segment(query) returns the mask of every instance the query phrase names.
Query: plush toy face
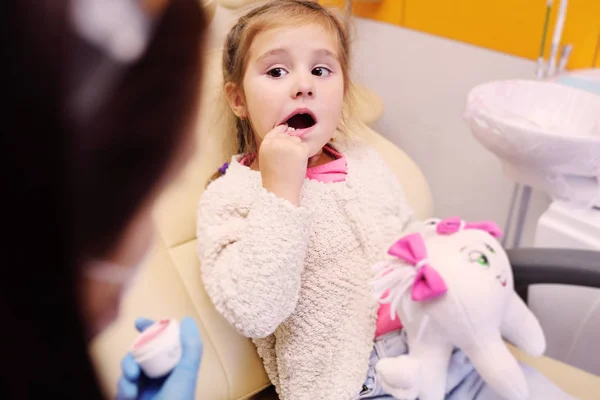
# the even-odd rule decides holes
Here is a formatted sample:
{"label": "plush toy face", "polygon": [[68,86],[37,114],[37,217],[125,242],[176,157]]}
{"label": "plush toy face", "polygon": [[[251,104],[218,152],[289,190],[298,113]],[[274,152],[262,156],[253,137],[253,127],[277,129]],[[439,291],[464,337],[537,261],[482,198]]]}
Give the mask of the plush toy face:
{"label": "plush toy face", "polygon": [[456,330],[499,329],[509,299],[514,293],[512,271],[506,253],[495,239],[485,232],[478,230],[464,230],[447,236],[435,235],[426,238],[427,253],[430,264],[440,274],[448,289],[444,299],[422,304],[425,312],[440,314],[436,321],[457,346],[465,345],[464,340],[465,336]]}

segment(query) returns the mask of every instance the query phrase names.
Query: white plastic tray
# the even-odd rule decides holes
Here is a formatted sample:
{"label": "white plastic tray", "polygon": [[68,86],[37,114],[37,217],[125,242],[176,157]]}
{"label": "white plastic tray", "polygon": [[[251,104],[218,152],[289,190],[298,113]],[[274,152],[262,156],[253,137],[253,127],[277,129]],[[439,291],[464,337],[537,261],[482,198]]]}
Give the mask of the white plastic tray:
{"label": "white plastic tray", "polygon": [[576,180],[578,186],[582,181],[587,191],[581,194],[579,200],[585,201],[597,196],[596,191],[600,189],[600,96],[581,90],[546,81],[522,80],[505,80],[482,84],[471,90],[467,100],[465,118],[473,134],[482,145],[500,158],[505,166],[505,170],[513,179],[532,186],[539,186],[553,197],[567,200],[577,195],[567,193],[575,189],[566,180]]}

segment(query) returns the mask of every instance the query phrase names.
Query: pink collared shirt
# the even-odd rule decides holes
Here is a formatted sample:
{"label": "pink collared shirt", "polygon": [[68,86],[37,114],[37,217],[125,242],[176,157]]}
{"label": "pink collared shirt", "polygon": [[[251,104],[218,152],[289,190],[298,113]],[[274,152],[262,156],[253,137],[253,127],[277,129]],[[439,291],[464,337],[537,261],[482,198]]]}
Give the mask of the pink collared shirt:
{"label": "pink collared shirt", "polygon": [[[334,160],[324,164],[307,168],[306,174],[306,178],[326,183],[343,182],[347,174],[347,165],[346,160],[343,155],[338,152],[327,144],[322,150],[334,159]],[[244,156],[239,160],[240,164],[247,166],[251,165],[257,155],[253,153]]]}

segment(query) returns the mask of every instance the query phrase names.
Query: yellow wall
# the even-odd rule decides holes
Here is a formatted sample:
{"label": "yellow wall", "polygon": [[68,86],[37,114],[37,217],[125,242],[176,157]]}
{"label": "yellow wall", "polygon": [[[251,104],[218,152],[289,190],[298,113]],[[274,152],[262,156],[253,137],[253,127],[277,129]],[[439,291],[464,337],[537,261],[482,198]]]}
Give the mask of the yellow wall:
{"label": "yellow wall", "polygon": [[600,33],[599,33],[597,46],[596,49],[596,54],[595,65],[593,66],[600,68]]}
{"label": "yellow wall", "polygon": [[[382,0],[375,3],[365,3],[355,2],[354,11],[356,15],[381,21],[473,44],[479,46],[535,60],[539,54],[546,9],[546,0]],[[597,50],[600,46],[600,0],[569,0],[567,20],[563,33],[562,43],[575,45],[567,68],[587,68],[599,63],[599,55]],[[545,49],[546,57],[549,53],[553,28],[560,0],[554,0],[554,4]]]}
{"label": "yellow wall", "polygon": [[399,25],[404,25],[404,8],[406,4],[406,0],[398,0],[394,1],[385,1],[369,3],[356,3],[353,10],[355,15],[367,18],[377,19],[378,20]]}

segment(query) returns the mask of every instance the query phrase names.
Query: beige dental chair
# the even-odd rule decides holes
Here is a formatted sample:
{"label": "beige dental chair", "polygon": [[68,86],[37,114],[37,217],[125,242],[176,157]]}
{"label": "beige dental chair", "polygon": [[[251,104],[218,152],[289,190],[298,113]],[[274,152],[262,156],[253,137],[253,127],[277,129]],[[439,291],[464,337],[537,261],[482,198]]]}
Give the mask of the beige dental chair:
{"label": "beige dental chair", "polygon": [[[201,281],[200,266],[196,255],[195,212],[197,202],[209,178],[227,159],[225,155],[232,145],[227,122],[222,118],[225,105],[221,93],[220,51],[208,53],[205,79],[201,91],[202,97],[197,130],[197,154],[177,181],[173,183],[161,199],[155,211],[159,234],[151,257],[138,276],[124,301],[119,319],[92,344],[90,351],[107,397],[114,398],[120,373],[120,361],[137,335],[133,323],[138,315],[156,319],[171,317],[179,319],[191,315],[198,323],[204,343],[204,351],[197,389],[197,399],[228,400],[251,398],[271,386],[251,341],[240,336],[215,310],[205,292]],[[367,109],[374,104],[357,92],[352,113],[360,119],[351,123],[353,127],[378,150],[398,175],[410,205],[414,208],[417,218],[432,217],[433,209],[430,190],[420,170],[406,154],[368,127],[365,122],[370,122],[380,111]],[[572,394],[584,399],[594,400],[600,391],[600,379],[577,369],[546,358],[527,360]],[[215,2],[207,0],[204,5],[214,12]]]}

